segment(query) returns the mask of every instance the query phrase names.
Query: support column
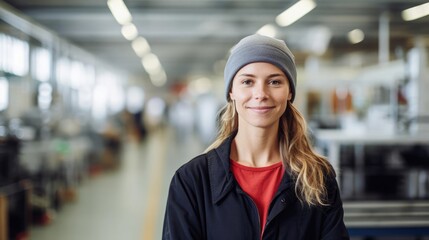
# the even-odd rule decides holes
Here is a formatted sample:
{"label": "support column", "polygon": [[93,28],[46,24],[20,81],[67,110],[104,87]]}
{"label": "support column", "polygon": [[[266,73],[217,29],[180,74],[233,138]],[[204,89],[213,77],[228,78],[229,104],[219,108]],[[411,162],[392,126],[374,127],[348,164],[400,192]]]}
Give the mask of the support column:
{"label": "support column", "polygon": [[379,63],[385,63],[389,61],[389,33],[390,29],[389,28],[390,17],[388,12],[383,12],[379,20]]}

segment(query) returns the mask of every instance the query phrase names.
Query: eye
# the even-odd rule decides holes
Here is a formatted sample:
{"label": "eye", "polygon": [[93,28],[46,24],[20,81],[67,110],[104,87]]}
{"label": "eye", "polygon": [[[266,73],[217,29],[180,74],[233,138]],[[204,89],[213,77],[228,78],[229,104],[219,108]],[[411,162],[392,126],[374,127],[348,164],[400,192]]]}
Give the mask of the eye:
{"label": "eye", "polygon": [[240,82],[244,85],[251,85],[253,81],[250,79],[245,79]]}
{"label": "eye", "polygon": [[271,85],[280,85],[282,82],[279,80],[270,80],[269,83]]}

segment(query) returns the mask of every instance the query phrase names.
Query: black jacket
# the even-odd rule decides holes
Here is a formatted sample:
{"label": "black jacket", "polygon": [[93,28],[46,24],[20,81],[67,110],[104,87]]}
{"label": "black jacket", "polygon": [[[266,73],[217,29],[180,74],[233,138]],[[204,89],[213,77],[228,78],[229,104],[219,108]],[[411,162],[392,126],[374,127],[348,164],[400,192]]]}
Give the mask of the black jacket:
{"label": "black jacket", "polygon": [[[260,228],[258,210],[252,199],[238,185],[230,169],[230,151],[232,136],[219,147],[195,158],[178,169],[171,182],[167,203],[163,229],[163,240],[169,240],[260,240]],[[330,205],[326,207],[310,207],[302,203],[297,199],[294,188],[294,182],[286,171],[271,204],[263,236],[264,240],[272,239],[293,240],[315,240],[322,239],[330,240],[349,239],[348,233],[343,222],[343,208],[335,178],[331,177],[327,182],[328,196]]]}

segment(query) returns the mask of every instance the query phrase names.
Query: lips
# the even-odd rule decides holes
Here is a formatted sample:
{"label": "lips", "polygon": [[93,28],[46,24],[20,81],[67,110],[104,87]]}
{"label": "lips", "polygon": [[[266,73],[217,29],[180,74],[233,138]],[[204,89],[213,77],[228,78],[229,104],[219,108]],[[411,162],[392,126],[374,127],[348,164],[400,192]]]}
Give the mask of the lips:
{"label": "lips", "polygon": [[259,106],[257,107],[247,107],[248,109],[253,111],[257,113],[264,113],[268,112],[273,109],[275,108],[272,106]]}

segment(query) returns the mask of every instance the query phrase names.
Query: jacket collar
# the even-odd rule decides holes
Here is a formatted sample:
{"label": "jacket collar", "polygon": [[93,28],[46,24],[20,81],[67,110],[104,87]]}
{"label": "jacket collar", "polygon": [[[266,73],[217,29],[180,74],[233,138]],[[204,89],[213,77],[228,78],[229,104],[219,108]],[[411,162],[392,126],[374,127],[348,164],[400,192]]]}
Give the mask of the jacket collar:
{"label": "jacket collar", "polygon": [[232,188],[234,179],[231,171],[230,170],[230,159],[231,145],[234,138],[236,134],[233,134],[225,140],[219,147],[208,152],[208,165],[210,182],[212,194],[212,200],[214,204],[218,203]]}
{"label": "jacket collar", "polygon": [[[230,159],[231,145],[236,133],[234,133],[229,137],[218,147],[209,151],[207,154],[208,158],[208,166],[210,182],[210,186],[212,194],[212,200],[215,205],[233,188],[234,184],[234,178],[232,173],[230,170]],[[277,195],[288,189],[293,191],[294,181],[290,172],[286,170],[276,195]]]}

